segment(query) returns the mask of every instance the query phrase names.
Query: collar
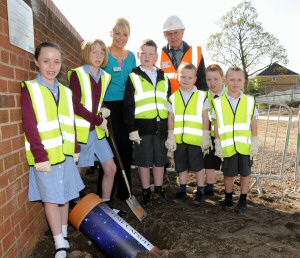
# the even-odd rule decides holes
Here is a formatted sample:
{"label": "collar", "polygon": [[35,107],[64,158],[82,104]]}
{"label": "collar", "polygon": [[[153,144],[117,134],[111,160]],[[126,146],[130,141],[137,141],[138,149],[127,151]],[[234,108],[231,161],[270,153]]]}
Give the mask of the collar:
{"label": "collar", "polygon": [[47,87],[48,88],[53,91],[53,90],[57,90],[59,86],[60,83],[59,82],[55,77],[55,83],[54,87],[44,80],[44,78],[40,75],[42,74],[38,74],[36,78],[36,79],[38,83],[43,85]]}

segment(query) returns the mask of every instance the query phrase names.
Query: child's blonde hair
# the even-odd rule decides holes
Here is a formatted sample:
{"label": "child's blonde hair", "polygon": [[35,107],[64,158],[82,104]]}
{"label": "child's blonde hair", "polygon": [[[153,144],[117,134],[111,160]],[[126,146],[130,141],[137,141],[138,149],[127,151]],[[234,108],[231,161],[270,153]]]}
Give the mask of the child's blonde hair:
{"label": "child's blonde hair", "polygon": [[242,72],[244,76],[244,70],[239,67],[235,66],[232,66],[234,67],[230,67],[227,71],[226,74],[226,78],[227,78],[229,74],[233,71],[238,72]]}
{"label": "child's blonde hair", "polygon": [[185,63],[185,62],[181,64],[178,68],[178,74],[182,72],[183,69],[194,70],[196,75],[197,69],[194,64],[190,63]]}
{"label": "child's blonde hair", "polygon": [[105,67],[107,65],[108,61],[108,50],[104,42],[100,39],[96,39],[92,40],[86,40],[81,43],[81,55],[83,62],[89,65],[91,64],[90,61],[89,55],[91,51],[93,46],[98,43],[102,48],[102,49],[105,53],[105,56],[102,63],[101,67]]}
{"label": "child's blonde hair", "polygon": [[219,72],[219,73],[221,76],[222,78],[224,75],[224,73],[221,67],[217,64],[213,64],[209,65],[206,69],[205,73],[212,71],[213,72]]}

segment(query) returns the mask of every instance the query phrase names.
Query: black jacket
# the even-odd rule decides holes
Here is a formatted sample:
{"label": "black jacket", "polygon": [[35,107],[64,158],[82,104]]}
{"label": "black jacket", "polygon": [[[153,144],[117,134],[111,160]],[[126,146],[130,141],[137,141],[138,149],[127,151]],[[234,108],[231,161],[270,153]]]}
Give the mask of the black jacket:
{"label": "black jacket", "polygon": [[[197,68],[197,75],[196,73],[197,79],[195,83],[195,84],[199,90],[203,90],[207,92],[208,88],[206,81],[205,70],[206,69],[203,56],[198,67]],[[184,40],[183,43],[183,57],[187,51],[188,51],[190,47]],[[168,44],[162,48],[162,52],[163,51],[169,55],[169,44]]]}
{"label": "black jacket", "polygon": [[[129,133],[138,130],[140,136],[147,135],[159,135],[161,138],[166,139],[168,134],[168,119],[160,119],[160,121],[157,121],[157,118],[151,119],[135,119],[135,101],[134,97],[135,89],[129,75],[127,80],[124,98],[124,121],[128,128]],[[140,65],[131,72],[143,77],[146,80],[152,84],[152,82],[148,75],[140,69]],[[163,70],[157,68],[157,83],[160,81],[165,79]],[[171,94],[171,85],[169,79],[168,82],[169,85],[167,97],[168,99]]]}

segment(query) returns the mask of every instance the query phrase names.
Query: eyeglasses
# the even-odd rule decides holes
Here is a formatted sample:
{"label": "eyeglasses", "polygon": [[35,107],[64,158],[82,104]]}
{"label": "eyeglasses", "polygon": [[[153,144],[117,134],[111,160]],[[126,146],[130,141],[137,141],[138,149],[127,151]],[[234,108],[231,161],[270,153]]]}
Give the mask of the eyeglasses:
{"label": "eyeglasses", "polygon": [[169,38],[170,37],[177,37],[182,36],[183,32],[183,30],[174,30],[176,31],[171,31],[165,32],[165,36]]}

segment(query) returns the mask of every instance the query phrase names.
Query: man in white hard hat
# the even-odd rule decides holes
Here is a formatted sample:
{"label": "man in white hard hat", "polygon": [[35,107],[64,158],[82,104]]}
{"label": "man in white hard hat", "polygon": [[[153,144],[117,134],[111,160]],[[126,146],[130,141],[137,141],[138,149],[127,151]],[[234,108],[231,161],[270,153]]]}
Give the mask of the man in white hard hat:
{"label": "man in white hard hat", "polygon": [[171,15],[173,16],[168,17],[163,26],[163,30],[164,36],[168,42],[168,44],[162,48],[161,60],[160,65],[161,69],[167,74],[170,79],[172,86],[172,93],[179,89],[180,85],[176,78],[177,76],[177,69],[180,64],[184,62],[187,63],[193,63],[197,68],[197,79],[195,84],[199,90],[208,90],[208,88],[205,77],[205,65],[204,60],[202,55],[202,51],[200,46],[193,48],[186,43],[183,39],[185,28],[184,24],[180,18],[175,15]]}

